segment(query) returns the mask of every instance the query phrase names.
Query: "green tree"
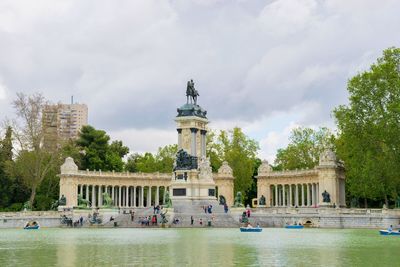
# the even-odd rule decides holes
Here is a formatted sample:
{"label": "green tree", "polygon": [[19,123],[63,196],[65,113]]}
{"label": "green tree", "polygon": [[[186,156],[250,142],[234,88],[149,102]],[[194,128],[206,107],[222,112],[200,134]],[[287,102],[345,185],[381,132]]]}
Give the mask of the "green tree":
{"label": "green tree", "polygon": [[312,168],[318,165],[320,154],[328,148],[333,149],[335,137],[328,128],[322,127],[317,130],[310,128],[304,128],[300,127],[292,130],[291,134],[289,138],[290,142],[286,148],[278,150],[275,161],[275,170],[287,170]]}
{"label": "green tree", "polygon": [[[102,130],[98,130],[91,126],[83,126],[80,132],[79,137],[76,141],[76,145],[78,146],[81,156],[79,156],[80,160],[80,166],[84,169],[109,171],[113,170],[118,171],[122,171],[124,168],[124,163],[122,159],[129,151],[129,149],[123,145],[121,141],[114,141],[109,145],[110,137]],[[71,151],[76,154],[76,150],[70,147]]]}
{"label": "green tree", "polygon": [[173,145],[168,145],[158,149],[158,151],[155,157],[155,159],[157,163],[157,168],[159,172],[165,173],[169,173],[173,171],[173,165],[175,161],[176,155],[178,150],[178,146],[175,144]]}
{"label": "green tree", "polygon": [[252,178],[256,165],[256,154],[259,147],[257,142],[249,138],[244,134],[240,128],[236,127],[232,130],[227,132],[225,131],[221,131],[218,140],[221,146],[221,158],[227,161],[232,169],[235,178],[234,183],[234,194],[240,190],[246,199],[246,194],[252,184]]}
{"label": "green tree", "polygon": [[154,154],[147,152],[143,155],[136,153],[129,156],[125,168],[126,170],[132,172],[140,172],[149,173],[154,172],[169,173],[173,171],[173,164],[174,164],[177,151],[177,145],[169,145],[162,147],[158,148],[158,153]]}
{"label": "green tree", "polygon": [[13,153],[12,152],[13,147],[12,144],[12,131],[11,127],[7,127],[4,139],[0,141],[0,208],[4,208],[10,205],[11,199],[12,194],[10,189],[13,181],[6,172],[5,167],[6,169],[7,162],[11,162]]}
{"label": "green tree", "polygon": [[211,158],[210,159],[210,163],[213,172],[217,172],[218,170],[221,166],[223,161],[221,157],[222,157],[222,149],[221,145],[218,141],[217,134],[213,131],[209,131],[206,138],[206,151],[207,157]]}
{"label": "green tree", "polygon": [[383,199],[388,206],[390,198],[396,198],[400,188],[400,141],[399,137],[400,131],[400,48],[390,48],[383,51],[383,56],[366,71],[358,74],[349,80],[347,88],[349,93],[349,104],[337,107],[334,112],[340,136],[337,145],[337,151],[340,157],[345,161],[347,169],[347,186],[352,196],[363,198],[367,206],[367,199]]}
{"label": "green tree", "polygon": [[48,103],[41,94],[26,95],[22,93],[17,93],[17,98],[13,101],[13,105],[16,111],[17,117],[13,127],[14,132],[14,136],[18,142],[19,148],[15,161],[8,165],[7,170],[9,175],[22,180],[25,185],[30,189],[30,196],[29,198],[30,206],[33,207],[37,191],[42,182],[52,169],[56,168],[59,157],[58,151],[50,150],[42,145],[44,134],[42,127],[42,113],[44,106]]}

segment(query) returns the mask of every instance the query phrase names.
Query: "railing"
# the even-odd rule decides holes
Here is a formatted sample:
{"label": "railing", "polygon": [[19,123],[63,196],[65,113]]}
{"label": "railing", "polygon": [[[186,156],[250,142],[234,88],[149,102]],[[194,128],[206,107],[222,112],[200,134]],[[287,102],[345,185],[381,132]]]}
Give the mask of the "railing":
{"label": "railing", "polygon": [[82,170],[78,170],[77,174],[81,176],[100,177],[114,177],[127,178],[148,179],[167,180],[171,180],[171,174],[161,173],[158,172],[154,173],[140,173],[142,172],[137,173],[123,172],[102,172],[101,170],[97,171]]}

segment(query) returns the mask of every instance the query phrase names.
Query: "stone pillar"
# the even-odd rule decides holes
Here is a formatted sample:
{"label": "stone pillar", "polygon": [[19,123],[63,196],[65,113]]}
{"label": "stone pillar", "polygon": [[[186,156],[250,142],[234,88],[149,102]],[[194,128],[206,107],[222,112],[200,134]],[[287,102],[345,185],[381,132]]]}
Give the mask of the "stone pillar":
{"label": "stone pillar", "polygon": [[196,128],[190,128],[191,132],[191,155],[193,156],[197,156],[196,145],[196,137],[198,129]]}
{"label": "stone pillar", "polygon": [[319,201],[319,194],[320,196],[319,189],[319,185],[320,184],[316,183],[316,205],[318,205]]}
{"label": "stone pillar", "polygon": [[85,196],[86,200],[89,200],[89,186],[87,185],[85,185],[85,191],[86,195]]}
{"label": "stone pillar", "polygon": [[282,197],[283,199],[282,206],[284,206],[285,208],[286,204],[286,197],[285,188],[285,184],[283,184],[282,187]]}
{"label": "stone pillar", "polygon": [[315,200],[315,185],[313,182],[311,185],[312,189],[311,187],[312,191],[312,198],[311,203],[312,201],[312,206],[315,206],[316,201]]}
{"label": "stone pillar", "polygon": [[275,188],[275,207],[279,206],[278,205],[278,186],[276,183]]}
{"label": "stone pillar", "polygon": [[310,188],[310,184],[307,184],[307,206],[311,206],[311,199]]}
{"label": "stone pillar", "polygon": [[149,186],[148,197],[148,207],[151,207],[152,205],[151,201],[152,203],[152,186]]}
{"label": "stone pillar", "polygon": [[96,200],[95,193],[95,187],[94,185],[90,186],[92,187],[92,197],[91,206],[94,207],[96,206],[96,202],[95,198]]}
{"label": "stone pillar", "polygon": [[142,207],[143,209],[144,205],[144,188],[145,187],[141,186],[140,197],[140,207]]}
{"label": "stone pillar", "polygon": [[295,206],[298,207],[299,207],[299,197],[298,184],[296,184],[295,187]]}
{"label": "stone pillar", "polygon": [[129,205],[129,187],[128,186],[124,187],[127,189],[125,189],[126,193],[125,206],[126,207],[130,206]]}
{"label": "stone pillar", "polygon": [[133,186],[133,200],[132,204],[133,203],[132,205],[135,209],[136,207],[136,188],[137,187]]}
{"label": "stone pillar", "polygon": [[111,186],[111,195],[113,203],[114,206],[116,206],[117,202],[116,204],[115,195],[115,191],[114,186]]}
{"label": "stone pillar", "polygon": [[177,129],[178,135],[178,150],[182,149],[182,129]]}
{"label": "stone pillar", "polygon": [[206,135],[207,131],[205,130],[200,130],[201,136],[201,155],[202,157],[206,157]]}
{"label": "stone pillar", "polygon": [[166,186],[164,186],[163,195],[163,199],[162,204],[165,205],[166,194],[167,190]]}
{"label": "stone pillar", "polygon": [[101,185],[98,186],[97,195],[97,206],[100,207],[102,206],[101,199]]}
{"label": "stone pillar", "polygon": [[302,198],[301,196],[302,200],[302,207],[306,206],[305,205],[304,194],[304,184],[301,184],[301,192],[302,196],[301,194]]}
{"label": "stone pillar", "polygon": [[292,191],[292,186],[293,185],[289,184],[289,206],[292,207],[293,206]]}
{"label": "stone pillar", "polygon": [[122,195],[122,190],[121,186],[117,187],[119,188],[118,193],[118,207],[119,207],[123,206],[121,205]]}
{"label": "stone pillar", "polygon": [[160,204],[159,201],[159,186],[156,186],[156,190],[155,203],[156,206]]}

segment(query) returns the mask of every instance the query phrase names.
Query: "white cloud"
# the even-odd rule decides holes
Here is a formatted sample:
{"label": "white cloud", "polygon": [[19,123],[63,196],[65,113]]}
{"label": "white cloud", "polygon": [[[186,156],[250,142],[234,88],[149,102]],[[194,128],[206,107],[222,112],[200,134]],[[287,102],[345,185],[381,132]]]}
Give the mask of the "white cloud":
{"label": "white cloud", "polygon": [[[147,151],[175,141],[174,118],[177,108],[185,102],[185,87],[187,79],[193,78],[200,93],[199,104],[208,111],[211,127],[223,129],[239,126],[252,137],[263,143],[261,155],[274,155],[275,143],[285,144],[283,135],[293,124],[308,125],[333,125],[331,110],[336,106],[347,102],[346,82],[351,75],[367,68],[384,49],[400,43],[398,31],[400,2],[392,0],[382,1],[368,0],[362,1],[318,0],[236,1],[218,0],[196,1],[159,1],[153,0],[131,1],[52,1],[48,0],[30,1],[2,0],[0,4],[0,75],[7,90],[0,88],[0,98],[11,97],[18,91],[29,93],[40,90],[52,101],[68,102],[72,94],[78,102],[88,103],[90,123],[97,128],[105,129],[131,146],[131,150]],[[2,101],[0,111],[2,116],[11,116],[11,109],[6,101]],[[153,143],[149,137],[157,139]]]}

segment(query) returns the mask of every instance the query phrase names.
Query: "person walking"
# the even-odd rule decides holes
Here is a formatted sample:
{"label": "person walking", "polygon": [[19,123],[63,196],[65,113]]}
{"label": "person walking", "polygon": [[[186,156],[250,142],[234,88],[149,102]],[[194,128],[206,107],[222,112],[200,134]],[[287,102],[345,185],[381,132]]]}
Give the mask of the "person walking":
{"label": "person walking", "polygon": [[192,215],[191,217],[191,225],[195,224],[194,223],[194,220]]}
{"label": "person walking", "polygon": [[83,226],[83,219],[82,215],[79,219],[80,225],[81,226]]}

